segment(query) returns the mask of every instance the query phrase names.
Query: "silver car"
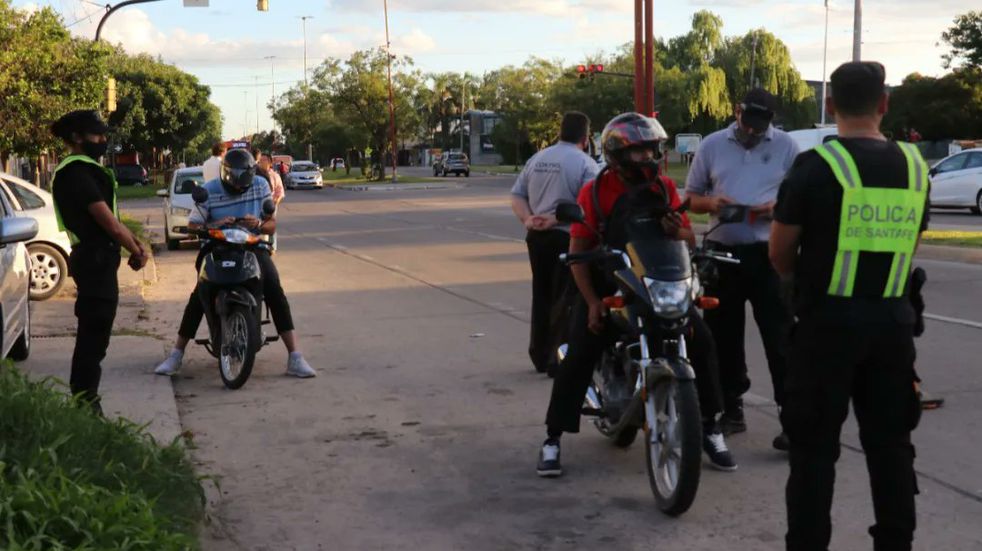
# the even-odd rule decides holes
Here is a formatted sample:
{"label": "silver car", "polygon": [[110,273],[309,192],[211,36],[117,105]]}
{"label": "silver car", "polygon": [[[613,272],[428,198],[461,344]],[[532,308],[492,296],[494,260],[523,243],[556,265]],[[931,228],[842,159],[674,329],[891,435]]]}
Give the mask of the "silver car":
{"label": "silver car", "polygon": [[50,193],[24,180],[8,174],[0,173],[0,192],[12,207],[14,216],[34,218],[37,222],[39,229],[37,236],[26,243],[31,260],[31,283],[30,296],[32,300],[46,300],[58,293],[68,277],[68,258],[72,249],[67,233],[59,230],[55,215],[53,198]]}
{"label": "silver car", "polygon": [[26,360],[30,352],[30,303],[29,299],[30,279],[30,260],[24,242],[34,238],[38,232],[38,223],[33,218],[18,216],[13,206],[4,193],[0,193],[0,359],[8,357],[16,361]]}
{"label": "silver car", "polygon": [[319,166],[311,161],[294,161],[289,170],[284,184],[287,189],[319,189],[323,188],[323,178]]}
{"label": "silver car", "polygon": [[191,194],[194,188],[204,184],[203,167],[189,167],[176,170],[167,189],[158,190],[157,195],[164,198],[163,206],[165,239],[167,250],[177,250],[180,246],[181,241],[190,238],[187,227],[190,214],[195,207]]}

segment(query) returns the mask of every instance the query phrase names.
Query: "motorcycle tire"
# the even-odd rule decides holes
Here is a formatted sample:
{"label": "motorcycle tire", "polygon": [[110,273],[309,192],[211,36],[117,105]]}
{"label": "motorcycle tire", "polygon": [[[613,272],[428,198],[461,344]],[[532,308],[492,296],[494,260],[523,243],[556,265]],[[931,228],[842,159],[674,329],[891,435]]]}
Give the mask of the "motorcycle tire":
{"label": "motorcycle tire", "polygon": [[[218,357],[219,361],[219,371],[223,382],[227,388],[234,390],[242,387],[250,376],[254,363],[256,354],[260,347],[259,324],[252,309],[245,306],[236,304],[230,307],[228,315],[221,320],[221,334]],[[233,345],[244,348],[238,351],[241,357],[231,353],[228,347]],[[236,362],[235,369],[232,364],[233,358]]]}
{"label": "motorcycle tire", "polygon": [[[702,427],[697,393],[694,381],[667,380],[654,388],[648,395],[648,400],[654,400],[656,417],[667,421],[660,424],[646,418],[645,435],[647,468],[649,483],[659,509],[668,516],[679,516],[688,510],[694,501],[698,488],[701,471],[701,453]],[[677,436],[671,451],[661,444],[661,440],[672,434]],[[667,428],[670,423],[675,423],[674,431]]]}

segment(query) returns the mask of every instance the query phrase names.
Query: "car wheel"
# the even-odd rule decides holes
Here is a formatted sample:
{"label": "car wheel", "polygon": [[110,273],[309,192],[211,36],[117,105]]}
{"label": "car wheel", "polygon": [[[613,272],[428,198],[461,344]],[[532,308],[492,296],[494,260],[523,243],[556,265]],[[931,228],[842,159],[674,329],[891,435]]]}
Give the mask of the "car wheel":
{"label": "car wheel", "polygon": [[977,215],[982,213],[982,190],[980,190],[976,198],[976,206],[971,209],[972,212]]}
{"label": "car wheel", "polygon": [[55,248],[49,245],[41,243],[28,244],[28,251],[31,261],[30,299],[41,301],[49,299],[57,293],[63,285],[67,276],[67,259]]}
{"label": "car wheel", "polygon": [[31,308],[29,302],[27,306],[27,311],[24,329],[21,334],[16,340],[9,353],[9,358],[15,361],[23,361],[29,358],[31,347]]}

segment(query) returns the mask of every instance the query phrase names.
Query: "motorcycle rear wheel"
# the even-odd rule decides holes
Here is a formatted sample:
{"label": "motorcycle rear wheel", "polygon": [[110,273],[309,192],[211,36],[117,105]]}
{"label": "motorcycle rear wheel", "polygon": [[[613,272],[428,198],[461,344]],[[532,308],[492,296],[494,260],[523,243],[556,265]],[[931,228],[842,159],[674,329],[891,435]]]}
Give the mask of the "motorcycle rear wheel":
{"label": "motorcycle rear wheel", "polygon": [[255,355],[259,348],[259,326],[252,309],[241,305],[232,305],[230,309],[228,315],[221,320],[221,342],[220,349],[218,354],[221,378],[226,387],[234,390],[243,386],[251,374],[255,359]]}
{"label": "motorcycle rear wheel", "polygon": [[[694,381],[666,380],[648,393],[646,405],[645,445],[649,483],[659,509],[668,516],[679,516],[690,508],[696,496],[701,472],[701,453],[702,427],[697,394]],[[654,419],[650,418],[654,411]]]}

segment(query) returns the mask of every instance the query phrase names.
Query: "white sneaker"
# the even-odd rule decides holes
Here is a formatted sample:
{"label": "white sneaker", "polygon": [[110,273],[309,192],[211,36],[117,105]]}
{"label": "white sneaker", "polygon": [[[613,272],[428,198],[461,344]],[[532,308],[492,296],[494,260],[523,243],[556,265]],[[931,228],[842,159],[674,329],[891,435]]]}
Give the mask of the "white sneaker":
{"label": "white sneaker", "polygon": [[155,368],[154,373],[160,375],[165,375],[170,376],[176,374],[180,369],[182,365],[183,353],[175,349],[164,361]]}
{"label": "white sneaker", "polygon": [[298,351],[289,355],[288,364],[286,374],[300,378],[308,378],[317,376],[315,371]]}

